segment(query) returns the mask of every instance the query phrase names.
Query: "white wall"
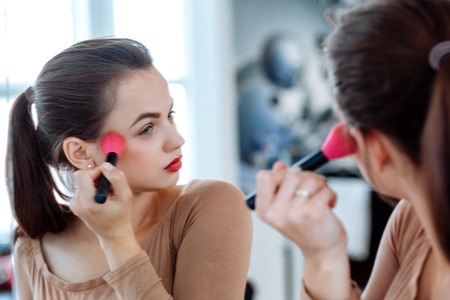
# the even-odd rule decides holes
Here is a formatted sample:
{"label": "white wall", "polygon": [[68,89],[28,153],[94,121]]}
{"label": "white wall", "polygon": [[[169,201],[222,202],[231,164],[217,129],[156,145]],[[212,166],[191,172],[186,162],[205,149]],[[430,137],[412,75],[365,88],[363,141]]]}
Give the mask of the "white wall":
{"label": "white wall", "polygon": [[188,114],[191,119],[191,132],[193,133],[191,145],[195,145],[193,151],[195,159],[194,177],[201,178],[207,177],[224,179],[236,184],[238,176],[238,162],[237,133],[235,108],[236,102],[234,78],[234,57],[232,41],[233,34],[232,29],[233,17],[229,1],[213,0],[186,0],[186,8],[188,13],[187,20],[187,55],[188,73],[187,92],[189,96]]}

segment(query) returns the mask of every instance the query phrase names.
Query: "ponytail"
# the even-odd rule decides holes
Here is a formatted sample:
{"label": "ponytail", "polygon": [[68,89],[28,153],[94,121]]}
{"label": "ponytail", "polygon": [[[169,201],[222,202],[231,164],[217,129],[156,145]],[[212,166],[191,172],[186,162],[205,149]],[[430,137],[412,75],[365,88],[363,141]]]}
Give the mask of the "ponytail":
{"label": "ponytail", "polygon": [[34,97],[27,92],[31,91],[29,90],[18,97],[11,108],[9,122],[8,144],[6,166],[6,172],[7,184],[12,208],[14,216],[18,224],[18,231],[23,232],[32,238],[38,238],[42,236],[47,232],[60,233],[66,226],[65,208],[57,202],[54,191],[61,194],[55,183],[48,165],[41,154],[37,137],[37,132],[31,114],[31,98]]}
{"label": "ponytail", "polygon": [[422,164],[427,182],[429,202],[431,209],[432,216],[438,239],[447,258],[450,262],[450,163],[450,84],[450,55],[447,55],[441,62],[441,67],[437,72],[428,114],[423,133],[422,142]]}

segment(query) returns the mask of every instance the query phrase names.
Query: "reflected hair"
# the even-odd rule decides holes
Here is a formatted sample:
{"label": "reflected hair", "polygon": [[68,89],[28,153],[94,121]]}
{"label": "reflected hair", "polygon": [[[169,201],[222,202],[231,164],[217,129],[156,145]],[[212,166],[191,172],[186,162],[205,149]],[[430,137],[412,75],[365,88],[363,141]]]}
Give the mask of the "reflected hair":
{"label": "reflected hair", "polygon": [[326,41],[325,49],[329,66],[329,74],[334,91],[337,105],[344,118],[353,126],[366,130],[376,129],[386,135],[409,159],[422,173],[427,181],[429,205],[434,225],[442,247],[450,261],[450,189],[450,92],[450,54],[440,58],[438,70],[433,69],[428,60],[431,49],[440,42],[450,40],[450,2],[445,0],[377,0],[353,9],[342,15],[336,24],[335,30]]}

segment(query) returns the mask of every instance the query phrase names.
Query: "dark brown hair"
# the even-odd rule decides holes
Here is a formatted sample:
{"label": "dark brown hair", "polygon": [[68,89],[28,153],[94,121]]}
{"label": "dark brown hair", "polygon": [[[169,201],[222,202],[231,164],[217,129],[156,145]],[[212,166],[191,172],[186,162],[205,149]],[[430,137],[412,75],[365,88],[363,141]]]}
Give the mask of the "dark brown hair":
{"label": "dark brown hair", "polygon": [[[64,179],[64,173],[75,170],[66,158],[62,148],[63,141],[68,137],[76,137],[86,141],[96,141],[99,137],[107,116],[113,108],[115,89],[117,82],[137,70],[149,68],[152,66],[152,59],[147,48],[135,40],[114,38],[86,40],[75,44],[57,55],[46,63],[39,75],[34,86],[23,93],[16,99],[10,111],[6,175],[12,208],[20,230],[33,238],[40,237],[47,232],[60,233],[67,225],[67,216],[71,214],[67,207],[60,204],[55,197],[55,193],[65,199],[69,198],[58,187],[51,173],[51,167],[55,170],[60,178]],[[37,125],[33,120],[31,109],[34,103],[37,119]]]}
{"label": "dark brown hair", "polygon": [[351,125],[364,129],[374,128],[384,133],[407,155],[411,161],[423,171],[428,181],[429,204],[432,212],[436,230],[442,247],[450,261],[450,87],[450,55],[444,56],[440,63],[439,71],[433,70],[428,61],[430,50],[438,43],[450,39],[450,2],[446,0],[378,0],[352,10],[341,17],[334,32],[327,41],[326,50],[330,66],[329,71],[335,91],[338,107],[344,117]]}

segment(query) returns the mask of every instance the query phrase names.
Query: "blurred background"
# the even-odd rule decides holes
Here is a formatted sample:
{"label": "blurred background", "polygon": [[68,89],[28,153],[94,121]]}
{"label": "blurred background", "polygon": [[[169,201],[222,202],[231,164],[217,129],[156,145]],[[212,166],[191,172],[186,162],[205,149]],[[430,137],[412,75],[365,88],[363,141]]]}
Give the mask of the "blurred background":
{"label": "blurred background", "polygon": [[[150,49],[157,67],[169,82],[172,95],[175,101],[176,121],[179,129],[186,140],[180,183],[185,183],[193,178],[219,178],[233,183],[247,193],[255,189],[255,177],[258,170],[269,168],[275,160],[282,160],[289,164],[320,147],[330,128],[338,119],[333,111],[332,96],[327,80],[322,53],[322,43],[330,31],[333,16],[343,9],[364,2],[359,0],[166,0],[0,0],[0,158],[0,181],[5,182],[4,165],[9,107],[16,96],[32,84],[46,61],[75,42],[94,37],[112,36],[133,38],[143,43]],[[369,274],[380,235],[392,208],[381,202],[360,177],[351,158],[333,162],[318,170],[329,178],[329,182],[336,190],[340,200],[335,212],[343,219],[349,234],[349,250],[354,278],[363,288]],[[246,299],[299,299],[299,286],[302,275],[302,260],[300,251],[282,236],[261,222],[254,216],[254,236]],[[0,299],[10,299],[10,289],[13,281],[9,262],[11,231],[14,225],[5,185],[1,184],[0,192]]]}

